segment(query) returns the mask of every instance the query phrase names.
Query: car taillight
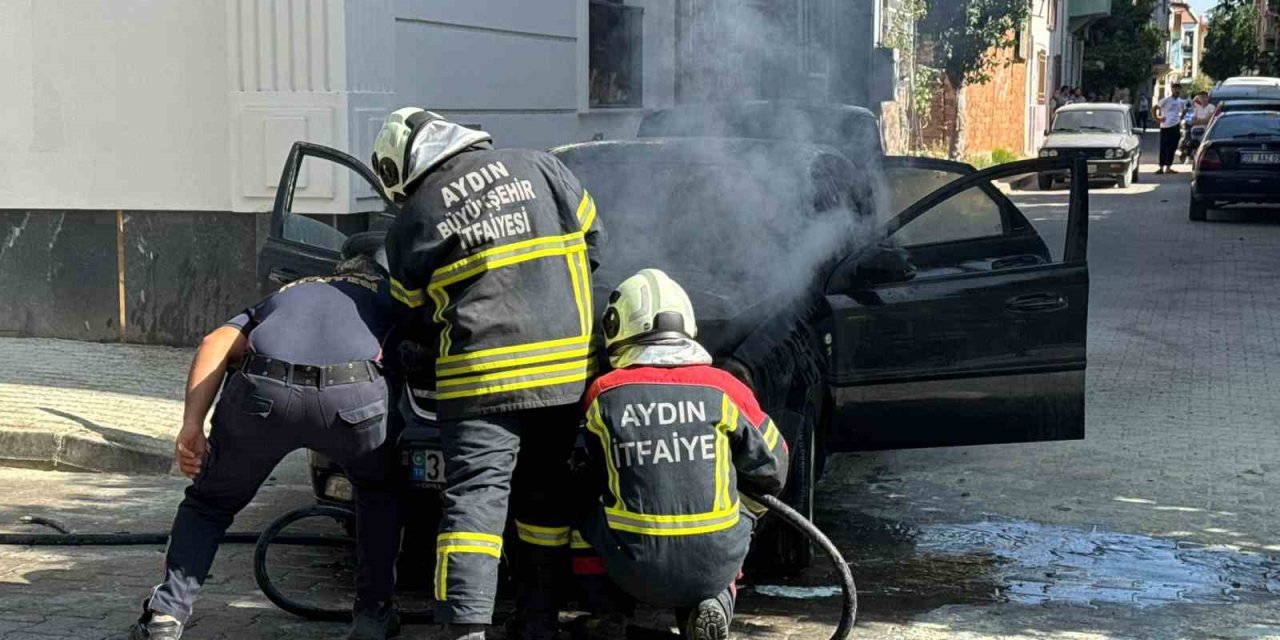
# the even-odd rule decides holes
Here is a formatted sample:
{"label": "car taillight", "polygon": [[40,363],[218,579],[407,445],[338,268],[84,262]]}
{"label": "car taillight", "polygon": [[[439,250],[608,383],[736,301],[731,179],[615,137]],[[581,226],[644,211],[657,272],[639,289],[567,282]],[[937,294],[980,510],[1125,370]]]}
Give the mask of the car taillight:
{"label": "car taillight", "polygon": [[1219,154],[1216,149],[1207,149],[1201,155],[1198,162],[1197,169],[1204,170],[1218,169],[1223,166],[1223,162]]}

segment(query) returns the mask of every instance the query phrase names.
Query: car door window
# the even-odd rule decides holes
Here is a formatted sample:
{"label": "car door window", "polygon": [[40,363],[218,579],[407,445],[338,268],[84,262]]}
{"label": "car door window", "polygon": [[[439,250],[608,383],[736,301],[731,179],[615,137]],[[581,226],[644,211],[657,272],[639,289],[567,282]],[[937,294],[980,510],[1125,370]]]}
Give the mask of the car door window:
{"label": "car door window", "polygon": [[[895,243],[903,247],[959,241],[963,240],[1002,235],[1004,231],[1004,219],[1000,204],[982,189],[975,187],[966,190],[939,204],[896,231],[892,237]],[[904,188],[895,186],[892,196],[895,206],[904,201],[903,208],[954,179],[956,175],[936,170],[921,170],[912,172],[914,179],[909,187]]]}

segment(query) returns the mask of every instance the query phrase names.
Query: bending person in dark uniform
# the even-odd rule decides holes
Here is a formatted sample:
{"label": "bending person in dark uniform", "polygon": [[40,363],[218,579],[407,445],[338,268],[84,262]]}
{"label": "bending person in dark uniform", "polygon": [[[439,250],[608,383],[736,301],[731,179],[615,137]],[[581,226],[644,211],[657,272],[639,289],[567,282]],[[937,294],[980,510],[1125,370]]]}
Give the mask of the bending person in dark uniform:
{"label": "bending person in dark uniform", "polygon": [[[575,572],[586,584],[587,608],[599,611],[609,585],[599,584],[606,572],[609,582],[639,602],[675,609],[683,637],[695,640],[726,640],[733,611],[735,582],[747,554],[756,516],[764,511],[739,494],[740,485],[760,494],[776,495],[784,486],[788,465],[787,445],[773,421],[762,411],[751,390],[727,372],[711,366],[712,358],[698,342],[693,308],[684,290],[660,270],[646,269],[626,280],[612,293],[602,323],[612,371],[595,380],[585,396],[588,461],[588,507],[579,538],[573,538]],[[611,626],[586,624],[589,634]]]}
{"label": "bending person in dark uniform", "polygon": [[[281,460],[295,449],[309,448],[331,457],[348,473],[355,487],[358,522],[358,556],[356,616],[350,639],[380,639],[398,633],[399,621],[392,600],[399,535],[396,508],[394,438],[387,435],[388,385],[380,370],[381,347],[390,330],[389,296],[382,266],[362,255],[341,264],[335,276],[303,279],[285,286],[206,336],[196,354],[189,377],[182,428],[176,439],[176,458],[183,473],[193,479],[177,512],[166,553],[163,580],[144,603],[144,613],[130,631],[129,640],[177,640],[181,634],[225,532]],[[220,388],[221,394],[213,415],[211,433],[206,441],[203,422]],[[238,362],[238,369],[224,377],[229,365]]]}

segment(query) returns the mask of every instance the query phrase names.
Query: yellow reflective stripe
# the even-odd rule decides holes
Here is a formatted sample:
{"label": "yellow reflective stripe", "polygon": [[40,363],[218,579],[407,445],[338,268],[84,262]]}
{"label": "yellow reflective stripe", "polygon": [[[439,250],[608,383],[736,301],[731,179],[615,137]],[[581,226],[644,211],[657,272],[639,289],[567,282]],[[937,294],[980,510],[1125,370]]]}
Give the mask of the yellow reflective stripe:
{"label": "yellow reflective stripe", "polygon": [[573,289],[574,298],[579,317],[580,325],[580,335],[587,336],[589,332],[588,321],[588,316],[583,307],[584,302],[581,283],[582,277],[580,276],[575,254],[568,254],[565,258]]}
{"label": "yellow reflective stripe", "polygon": [[775,447],[778,441],[780,434],[776,426],[771,419],[767,421],[768,425],[764,433],[764,440],[768,448],[771,450]]}
{"label": "yellow reflective stripe", "polygon": [[446,400],[485,395],[545,386],[551,386],[585,380],[590,376],[584,365],[583,372],[557,377],[545,378],[488,386],[475,389],[438,393],[437,400]]}
{"label": "yellow reflective stripe", "polygon": [[589,262],[585,251],[575,254],[579,265],[579,271],[582,275],[581,288],[583,302],[581,307],[584,311],[583,316],[583,324],[584,326],[583,337],[589,337],[593,331],[594,315]]}
{"label": "yellow reflective stripe", "polygon": [[587,429],[599,438],[603,450],[607,471],[609,488],[615,500],[615,507],[620,508],[626,507],[620,495],[620,485],[619,474],[613,457],[614,453],[611,444],[611,437],[607,428],[603,425],[600,415],[600,409],[597,403],[593,402],[587,413]]}
{"label": "yellow reflective stripe", "polygon": [[580,369],[585,372],[586,364],[585,359],[579,359],[574,361],[538,366],[520,368],[491,373],[472,376],[451,378],[437,381],[437,392],[441,389],[471,385],[516,377],[536,376],[542,374],[569,371]]}
{"label": "yellow reflective stripe", "polygon": [[720,500],[721,505],[727,505],[731,504],[730,492],[732,483],[732,475],[733,470],[732,459],[728,437],[722,433],[718,438],[718,443],[719,453],[717,459],[718,471],[721,478],[720,484],[722,489]]}
{"label": "yellow reflective stripe", "polygon": [[707,513],[686,515],[654,515],[632,512],[618,508],[605,508],[607,522],[611,529],[656,536],[683,536],[714,532],[729,528],[738,523],[740,514],[738,502],[728,508]]}
{"label": "yellow reflective stripe", "polygon": [[448,561],[448,553],[438,548],[437,551],[434,600],[442,602],[447,600],[447,583]]}
{"label": "yellow reflective stripe", "polygon": [[569,527],[546,527],[526,524],[516,520],[518,538],[524,542],[540,546],[555,547],[562,547],[570,544],[571,535]]}
{"label": "yellow reflective stripe", "polygon": [[501,537],[497,535],[477,532],[452,532],[438,535],[436,551],[437,556],[435,582],[435,598],[438,602],[447,600],[447,588],[448,558],[451,553],[469,553],[485,555],[500,559],[503,541]]}
{"label": "yellow reflective stripe", "polygon": [[570,548],[575,550],[588,549],[592,548],[590,544],[582,537],[578,530],[571,531]]}
{"label": "yellow reflective stripe", "polygon": [[718,511],[723,509],[727,503],[724,499],[726,492],[722,470],[722,443],[726,438],[725,434],[730,413],[729,408],[731,403],[727,394],[722,394],[722,399],[720,411],[720,419],[716,426],[716,434],[714,467],[715,483],[713,508]]}
{"label": "yellow reflective stripe", "polygon": [[438,534],[437,543],[443,542],[462,541],[486,543],[495,545],[500,549],[504,541],[501,536],[492,534],[471,532],[454,532]]}
{"label": "yellow reflective stripe", "polygon": [[396,278],[391,278],[390,283],[390,292],[393,298],[411,308],[417,308],[425,303],[424,291],[421,289],[408,289],[400,282]]}
{"label": "yellow reflective stripe", "polygon": [[460,375],[461,374],[510,368],[516,366],[546,362],[550,362],[572,358],[586,358],[589,354],[589,349],[584,346],[575,349],[531,356],[493,361],[491,362],[470,364],[444,368],[438,368],[436,372],[438,378]]}
{"label": "yellow reflective stripe", "polygon": [[473,254],[437,269],[432,273],[432,284],[435,284],[436,280],[476,263],[485,261],[493,257],[546,245],[564,246],[568,243],[582,240],[583,235],[579,231],[565,235],[537,237],[504,245],[496,246]]}
{"label": "yellow reflective stripe", "polygon": [[576,336],[567,338],[487,349],[439,357],[436,363],[448,363],[481,359],[497,356],[558,347],[586,345],[590,341],[582,336]]}
{"label": "yellow reflective stripe", "polygon": [[581,230],[585,232],[590,229],[596,215],[596,206],[593,199],[588,192],[584,190],[584,193],[577,210],[577,217],[580,223]]}
{"label": "yellow reflective stripe", "polygon": [[568,255],[574,252],[582,251],[582,246],[576,247],[555,247],[528,252],[491,260],[478,265],[466,271],[460,272],[431,284],[429,288],[441,288],[465,280],[490,270],[541,258]]}
{"label": "yellow reflective stripe", "polygon": [[446,545],[437,548],[437,552],[447,555],[451,553],[472,553],[488,555],[498,559],[500,556],[500,550],[492,547],[465,545]]}
{"label": "yellow reflective stripe", "polygon": [[451,322],[444,318],[443,313],[448,304],[448,295],[443,289],[437,290],[429,288],[428,292],[435,304],[435,311],[433,315],[433,320],[438,324],[443,325],[441,332],[439,354],[443,355],[448,353],[451,346],[451,341],[450,337],[451,329]]}

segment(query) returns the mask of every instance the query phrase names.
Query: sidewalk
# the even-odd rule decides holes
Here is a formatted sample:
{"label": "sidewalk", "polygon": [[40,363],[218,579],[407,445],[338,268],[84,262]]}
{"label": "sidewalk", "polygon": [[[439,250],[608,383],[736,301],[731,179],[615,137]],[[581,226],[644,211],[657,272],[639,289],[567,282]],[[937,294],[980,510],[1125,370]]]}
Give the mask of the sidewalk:
{"label": "sidewalk", "polygon": [[141,474],[168,474],[172,460],[172,439],[181,425],[183,392],[192,350],[127,344],[107,344],[45,339],[0,338],[0,411],[0,462],[56,469]]}

